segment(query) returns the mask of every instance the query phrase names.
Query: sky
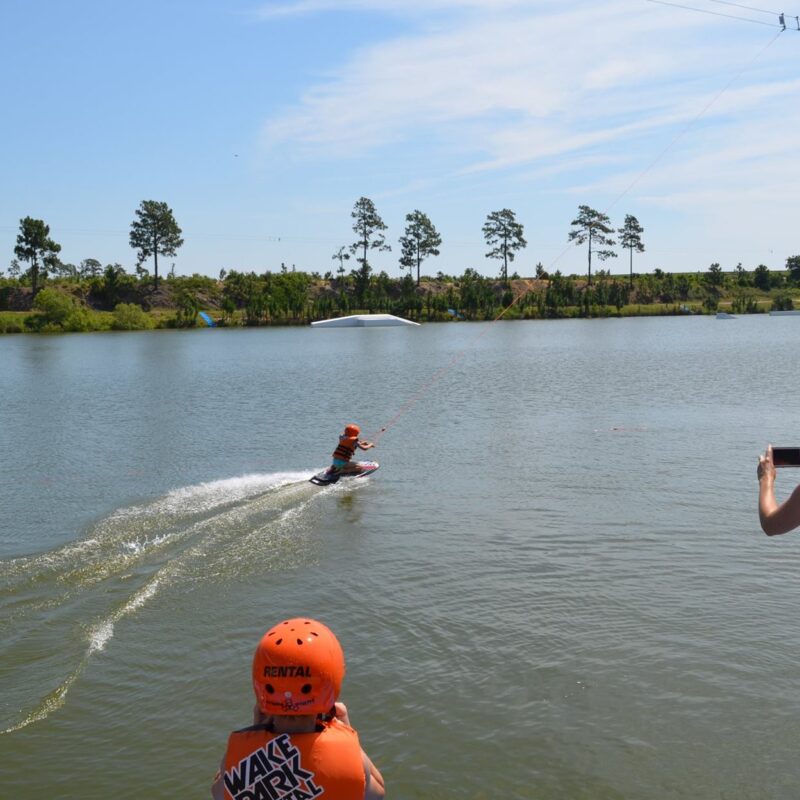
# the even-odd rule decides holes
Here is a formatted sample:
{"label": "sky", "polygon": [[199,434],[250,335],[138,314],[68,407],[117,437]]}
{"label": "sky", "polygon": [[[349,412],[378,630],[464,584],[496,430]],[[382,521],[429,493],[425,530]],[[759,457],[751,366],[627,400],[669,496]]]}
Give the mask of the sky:
{"label": "sky", "polygon": [[[0,5],[0,90],[4,111],[0,134],[0,271],[8,269],[22,217],[45,220],[67,263],[90,258],[134,269],[136,257],[127,240],[136,209],[145,198],[168,203],[186,241],[175,258],[161,258],[160,270],[218,276],[221,269],[262,272],[288,267],[323,274],[338,267],[333,254],[356,241],[350,213],[359,197],[370,197],[387,227],[386,240],[393,250],[370,255],[372,268],[396,277],[406,213],[426,212],[443,239],[440,254],[424,263],[422,273],[460,275],[468,267],[488,276],[499,275],[501,262],[489,258],[481,229],[489,213],[508,207],[523,226],[527,243],[509,270],[533,276],[537,264],[569,275],[586,270],[586,249],[567,241],[580,204],[602,211],[618,229],[630,213],[642,224],[645,252],[634,255],[634,272],[707,270],[708,265],[783,268],[787,257],[800,253],[800,163],[795,146],[800,125],[800,30],[791,10],[714,0],[681,0],[676,6],[650,0],[213,0],[1,0]],[[616,247],[619,257],[592,266],[627,274],[630,254]],[[787,31],[777,25],[780,10],[787,11]]]}

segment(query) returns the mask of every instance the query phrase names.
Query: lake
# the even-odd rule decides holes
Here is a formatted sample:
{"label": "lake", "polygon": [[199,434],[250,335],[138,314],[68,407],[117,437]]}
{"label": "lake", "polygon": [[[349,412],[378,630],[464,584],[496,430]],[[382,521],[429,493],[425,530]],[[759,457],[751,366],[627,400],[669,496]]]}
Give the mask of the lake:
{"label": "lake", "polygon": [[[365,748],[384,774],[390,798],[584,798],[616,800],[797,798],[800,794],[796,744],[800,737],[800,532],[769,540],[758,528],[756,464],[766,444],[799,445],[796,357],[800,343],[800,318],[757,315],[730,320],[696,317],[432,324],[416,328],[206,330],[0,337],[0,765],[5,795],[16,797],[205,797],[231,729],[249,724],[254,700],[248,671],[256,641],[272,623],[296,614],[320,618],[339,635],[349,664],[342,694]],[[327,464],[340,430],[351,420],[377,441],[375,476],[320,489],[306,480]],[[780,470],[776,486],[781,500],[795,487],[800,471]]]}

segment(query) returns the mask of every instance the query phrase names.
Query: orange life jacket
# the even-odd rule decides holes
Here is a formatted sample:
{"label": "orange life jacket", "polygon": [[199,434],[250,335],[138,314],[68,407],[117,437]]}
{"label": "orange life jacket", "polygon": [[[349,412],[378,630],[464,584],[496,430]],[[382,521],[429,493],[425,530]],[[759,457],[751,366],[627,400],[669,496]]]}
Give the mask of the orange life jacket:
{"label": "orange life jacket", "polygon": [[345,461],[350,461],[354,454],[358,443],[358,437],[339,436],[339,443],[333,454],[333,458]]}
{"label": "orange life jacket", "polygon": [[226,800],[311,800],[320,796],[325,800],[363,800],[366,786],[366,777],[357,732],[336,719],[328,723],[320,723],[317,732],[294,734],[278,734],[271,731],[264,724],[234,732],[230,735],[225,758],[225,770],[222,777]]}

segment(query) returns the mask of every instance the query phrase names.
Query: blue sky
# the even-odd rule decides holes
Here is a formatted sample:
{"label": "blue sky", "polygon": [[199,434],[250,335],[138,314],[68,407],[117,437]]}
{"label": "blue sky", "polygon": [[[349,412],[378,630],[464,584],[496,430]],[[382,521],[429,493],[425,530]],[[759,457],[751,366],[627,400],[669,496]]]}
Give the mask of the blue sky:
{"label": "blue sky", "polygon": [[[0,270],[8,269],[21,217],[44,218],[68,263],[92,258],[133,268],[135,255],[127,243],[130,224],[141,199],[167,201],[183,231],[185,245],[174,260],[176,273],[218,275],[220,269],[277,270],[281,263],[321,273],[334,269],[333,253],[354,241],[350,213],[360,195],[370,197],[386,223],[392,252],[375,254],[372,267],[399,276],[397,241],[409,211],[427,212],[442,236],[441,256],[427,261],[425,271],[459,274],[468,267],[497,276],[500,264],[487,258],[481,228],[488,212],[510,207],[524,226],[528,245],[511,268],[531,276],[538,262],[567,274],[585,271],[586,251],[568,244],[570,223],[583,203],[609,214],[616,228],[631,213],[643,224],[646,251],[634,259],[637,272],[706,270],[709,264],[783,267],[786,257],[800,252],[800,160],[797,156],[800,35],[793,16],[782,34],[774,15],[715,0],[685,0],[706,14],[641,0],[555,2],[551,0],[229,0],[142,0],[134,4],[93,0],[4,0],[0,8],[0,87],[5,111],[0,137]],[[627,252],[605,264],[619,274],[628,271]]]}

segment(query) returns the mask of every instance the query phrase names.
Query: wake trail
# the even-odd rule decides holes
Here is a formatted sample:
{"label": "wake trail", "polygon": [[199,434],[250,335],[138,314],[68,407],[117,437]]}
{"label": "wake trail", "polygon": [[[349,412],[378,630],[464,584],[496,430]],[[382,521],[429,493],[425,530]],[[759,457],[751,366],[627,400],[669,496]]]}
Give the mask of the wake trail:
{"label": "wake trail", "polygon": [[[66,620],[58,619],[59,626],[74,629],[75,623],[85,631],[84,651],[75,667],[17,721],[0,730],[0,734],[11,733],[43,719],[64,705],[68,693],[95,654],[102,652],[114,635],[117,624],[152,600],[159,592],[182,581],[223,579],[252,570],[267,571],[294,567],[308,559],[306,546],[298,548],[296,540],[309,532],[302,512],[324,494],[306,482],[311,473],[294,473],[277,476],[250,476],[176,490],[158,501],[117,511],[99,523],[85,540],[23,561],[29,570],[40,572],[23,576],[55,591],[59,597],[32,604],[40,611],[61,602]],[[73,592],[85,594],[85,604],[93,607],[100,600],[126,593],[127,597],[87,623],[81,599],[70,602],[70,592],[59,591],[61,581],[78,576]],[[170,520],[169,533],[150,526],[147,538],[131,540],[128,522],[155,519]],[[3,636],[10,657],[15,639],[28,640],[36,634],[31,625],[17,625],[16,636]],[[74,562],[75,557],[90,560],[100,554],[104,556],[89,569]],[[15,675],[26,675],[25,660],[33,657],[24,652],[21,662],[15,665]],[[187,504],[181,528],[177,501]],[[117,577],[117,582],[104,588],[97,587],[98,582]],[[52,624],[52,619],[41,619],[41,627]],[[17,614],[16,623],[25,615]],[[15,560],[17,570],[22,559]],[[132,592],[132,582],[139,584]]]}
{"label": "wake trail", "polygon": [[126,615],[139,608],[157,592],[160,581],[155,577],[137,592],[124,604],[107,617],[94,624],[90,629],[88,635],[89,642],[87,650],[78,664],[61,682],[58,686],[43,697],[37,706],[18,722],[1,731],[0,735],[11,733],[21,729],[33,723],[44,719],[64,705],[68,691],[78,679],[95,653],[102,651],[113,635],[115,624]]}
{"label": "wake trail", "polygon": [[185,539],[203,531],[206,527],[221,522],[238,508],[252,507],[264,498],[280,501],[281,490],[296,485],[303,486],[309,473],[272,473],[231,478],[173,490],[164,497],[145,504],[123,508],[94,524],[83,539],[42,554],[0,562],[0,611],[3,619],[32,611],[52,608],[78,592],[158,557],[163,551],[168,554]]}

